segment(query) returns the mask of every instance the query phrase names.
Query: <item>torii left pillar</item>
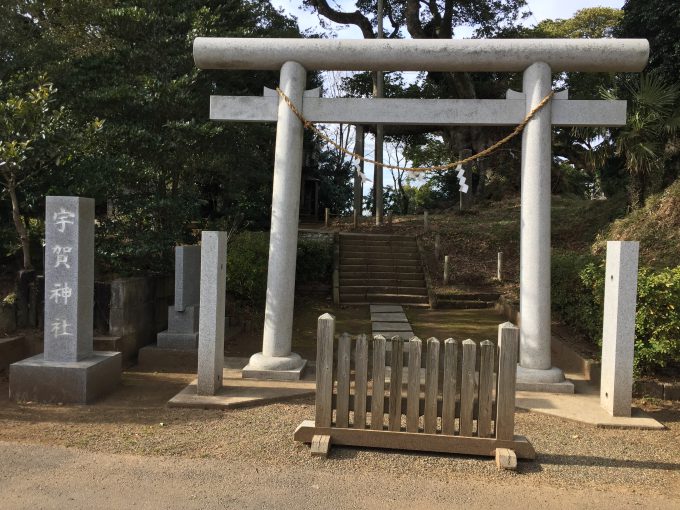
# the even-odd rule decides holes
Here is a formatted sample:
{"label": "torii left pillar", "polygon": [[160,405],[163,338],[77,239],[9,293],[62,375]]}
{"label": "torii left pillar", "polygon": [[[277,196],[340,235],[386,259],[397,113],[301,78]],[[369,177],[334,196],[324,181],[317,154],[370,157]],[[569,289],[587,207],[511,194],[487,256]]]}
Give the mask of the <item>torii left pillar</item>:
{"label": "torii left pillar", "polygon": [[[303,125],[284,101],[279,99],[275,153],[267,289],[262,351],[251,356],[249,363],[242,371],[242,378],[286,380],[299,380],[306,364],[300,355],[292,352],[292,339],[296,264],[303,146]],[[298,107],[302,107],[306,81],[306,69],[297,62],[288,61],[283,64],[280,74],[280,88]]]}

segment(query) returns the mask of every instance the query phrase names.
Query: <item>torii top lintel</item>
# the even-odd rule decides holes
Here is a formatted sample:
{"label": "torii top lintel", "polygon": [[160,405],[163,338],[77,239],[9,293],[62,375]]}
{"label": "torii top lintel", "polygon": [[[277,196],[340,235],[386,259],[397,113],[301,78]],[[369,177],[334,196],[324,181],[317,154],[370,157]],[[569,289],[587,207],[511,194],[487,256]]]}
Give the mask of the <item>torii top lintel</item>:
{"label": "torii top lintel", "polygon": [[194,40],[193,54],[197,67],[205,69],[279,70],[286,61],[296,61],[308,70],[428,71],[519,72],[537,62],[545,62],[555,72],[568,71],[591,72],[640,72],[646,66],[649,55],[649,42],[644,39],[469,39],[462,40],[368,39],[353,40],[343,39],[243,38],[213,38],[199,37]]}

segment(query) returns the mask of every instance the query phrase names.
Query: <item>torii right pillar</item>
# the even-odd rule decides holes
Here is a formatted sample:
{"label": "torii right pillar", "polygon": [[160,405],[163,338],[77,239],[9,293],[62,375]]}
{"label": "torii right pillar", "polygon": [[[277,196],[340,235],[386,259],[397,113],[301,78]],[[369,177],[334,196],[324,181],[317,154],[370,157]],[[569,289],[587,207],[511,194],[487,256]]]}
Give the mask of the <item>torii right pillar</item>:
{"label": "torii right pillar", "polygon": [[[574,387],[571,382],[566,381],[562,370],[552,366],[551,359],[551,157],[552,113],[551,102],[548,102],[528,123],[523,133],[521,173],[521,238],[520,261],[520,350],[516,389],[521,390],[573,393]],[[551,67],[541,61],[528,66],[523,75],[523,91],[525,96],[527,113],[536,107],[552,90]]]}

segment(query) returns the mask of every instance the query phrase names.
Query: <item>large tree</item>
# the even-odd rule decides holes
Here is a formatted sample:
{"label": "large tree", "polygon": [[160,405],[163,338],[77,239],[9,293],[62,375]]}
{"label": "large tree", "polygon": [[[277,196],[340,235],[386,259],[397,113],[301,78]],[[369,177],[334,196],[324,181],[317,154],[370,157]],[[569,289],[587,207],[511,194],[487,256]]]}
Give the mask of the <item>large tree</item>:
{"label": "large tree", "polygon": [[[528,15],[525,0],[445,0],[426,2],[415,0],[384,0],[384,12],[390,26],[383,36],[393,38],[408,36],[415,39],[449,39],[459,36],[459,32],[472,30],[474,38],[501,37],[515,34],[518,22]],[[425,97],[458,98],[465,99],[501,97],[509,85],[508,76],[492,73],[457,73],[428,73],[416,91],[413,87],[409,93]],[[355,11],[342,11],[325,0],[305,0],[305,4],[327,20],[338,24],[355,25],[361,30],[364,38],[376,38],[376,2],[366,0],[357,0]],[[504,131],[493,128],[459,127],[437,131],[448,147],[446,159],[455,158],[461,149],[469,149],[475,152],[480,151],[497,138]],[[498,156],[478,162],[473,188],[478,194],[483,192],[486,171],[491,167],[507,167],[508,155],[501,152]],[[414,137],[413,128],[402,131],[391,129],[391,135],[406,134],[411,135],[410,141],[420,144],[426,142],[420,137]],[[429,160],[423,153],[420,162],[439,163],[443,162]],[[417,147],[410,147],[414,157],[419,157]],[[429,155],[436,153],[444,155],[441,151],[429,151]],[[386,96],[391,95],[386,87]]]}
{"label": "large tree", "polygon": [[[67,106],[78,123],[94,117],[105,119],[97,156],[84,162],[76,179],[65,175],[57,183],[61,193],[81,193],[96,197],[98,204],[109,202],[109,214],[101,220],[97,235],[98,257],[111,271],[164,270],[170,265],[173,244],[191,239],[193,227],[236,215],[253,224],[266,225],[271,194],[274,129],[273,125],[220,123],[208,121],[208,103],[210,94],[261,95],[263,86],[274,87],[279,77],[273,73],[200,71],[193,64],[192,43],[195,36],[300,37],[296,22],[274,9],[268,1],[250,0],[76,0],[70,3],[56,0],[16,0],[2,3],[0,77],[18,85],[32,80],[39,73],[46,72],[60,91],[55,107]],[[28,211],[39,218],[41,210]]]}

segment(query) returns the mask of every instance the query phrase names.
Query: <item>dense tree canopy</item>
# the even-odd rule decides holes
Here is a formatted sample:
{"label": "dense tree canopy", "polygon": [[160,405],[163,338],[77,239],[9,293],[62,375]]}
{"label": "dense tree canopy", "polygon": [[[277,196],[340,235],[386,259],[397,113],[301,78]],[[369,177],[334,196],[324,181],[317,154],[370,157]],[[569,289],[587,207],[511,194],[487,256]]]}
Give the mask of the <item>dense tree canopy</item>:
{"label": "dense tree canopy", "polygon": [[[0,74],[8,92],[21,93],[34,86],[37,75],[46,74],[59,92],[56,107],[66,106],[77,123],[97,118],[105,120],[96,156],[79,161],[78,168],[65,166],[51,181],[50,192],[85,194],[97,198],[100,205],[108,201],[109,211],[98,230],[99,260],[106,261],[106,270],[123,271],[127,268],[163,270],[171,255],[171,245],[191,238],[191,223],[239,217],[252,224],[264,225],[268,221],[274,128],[270,125],[217,124],[208,120],[209,94],[260,95],[263,86],[274,86],[279,76],[273,73],[204,72],[194,67],[191,48],[194,37],[204,35],[267,37],[300,37],[296,22],[278,12],[266,1],[173,0],[160,2],[149,0],[103,0],[64,2],[53,0],[18,0],[2,4]],[[25,188],[19,200],[28,205],[25,215],[40,217],[45,187]],[[77,188],[72,176],[78,171]]]}

